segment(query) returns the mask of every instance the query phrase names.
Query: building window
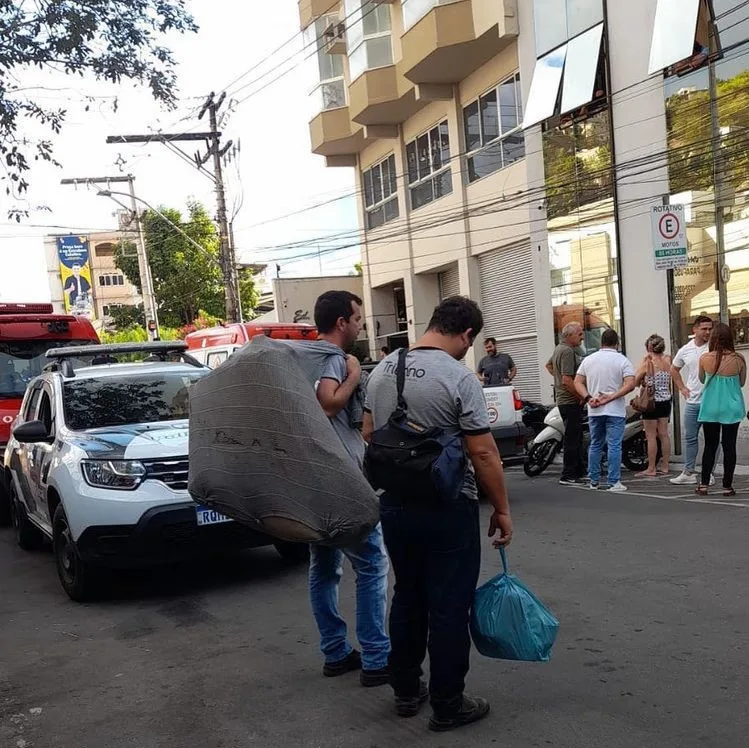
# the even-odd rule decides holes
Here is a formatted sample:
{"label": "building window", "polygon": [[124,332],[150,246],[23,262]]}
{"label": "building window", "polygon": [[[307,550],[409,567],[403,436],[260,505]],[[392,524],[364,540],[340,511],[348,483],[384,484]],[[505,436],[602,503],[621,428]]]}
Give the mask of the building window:
{"label": "building window", "polygon": [[533,0],[536,47],[536,53],[539,57],[552,50],[581,33],[604,21],[603,10],[603,0]]}
{"label": "building window", "polygon": [[519,74],[515,74],[464,108],[464,124],[467,156],[468,178],[471,183],[509,165],[525,157],[525,140],[520,126],[523,118]]}
{"label": "building window", "polygon": [[343,107],[347,105],[343,55],[337,54],[327,54],[325,47],[325,31],[340,22],[337,15],[327,15],[318,19],[304,30],[303,35],[304,41],[305,55],[310,58],[314,71],[311,75],[311,95],[313,102],[313,114],[317,114],[322,111]]}
{"label": "building window", "polygon": [[100,275],[98,279],[98,281],[100,286],[104,286],[105,284],[105,277],[104,275]]}
{"label": "building window", "polygon": [[408,180],[410,191],[411,209],[414,210],[452,192],[448,122],[444,121],[437,126],[407,144],[406,151],[408,167]]}
{"label": "building window", "polygon": [[394,154],[364,172],[362,176],[363,181],[367,228],[371,229],[376,228],[398,217],[399,213],[397,193],[397,177]]}
{"label": "building window", "polygon": [[435,7],[439,5],[444,5],[456,2],[458,0],[402,0],[402,7],[404,26],[404,30],[408,30],[413,26]]}
{"label": "building window", "polygon": [[372,0],[345,0],[344,7],[348,23],[347,42],[350,78],[352,82],[367,70],[392,65],[393,61],[390,8],[388,4],[377,3]]}
{"label": "building window", "polygon": [[110,308],[108,305],[104,305],[103,308],[103,312],[104,316],[110,316]]}
{"label": "building window", "polygon": [[123,284],[124,286],[124,276],[122,275],[118,275],[117,278],[117,284],[122,286]]}

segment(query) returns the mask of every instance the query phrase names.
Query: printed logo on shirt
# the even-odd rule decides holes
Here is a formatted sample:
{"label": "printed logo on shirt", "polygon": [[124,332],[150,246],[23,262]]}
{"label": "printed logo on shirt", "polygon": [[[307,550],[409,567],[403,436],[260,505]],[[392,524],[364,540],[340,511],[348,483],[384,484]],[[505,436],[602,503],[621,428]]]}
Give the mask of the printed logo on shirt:
{"label": "printed logo on shirt", "polygon": [[[406,377],[420,379],[426,375],[425,369],[411,366],[406,368]],[[395,375],[397,370],[397,362],[387,362],[385,365],[385,372],[390,375]]]}

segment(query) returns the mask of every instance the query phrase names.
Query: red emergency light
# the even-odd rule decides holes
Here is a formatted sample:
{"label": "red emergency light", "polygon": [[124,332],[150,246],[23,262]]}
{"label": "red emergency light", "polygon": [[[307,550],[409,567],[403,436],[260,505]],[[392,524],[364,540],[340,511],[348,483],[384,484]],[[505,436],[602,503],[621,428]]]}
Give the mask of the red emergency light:
{"label": "red emergency light", "polygon": [[54,314],[54,309],[52,303],[32,303],[28,304],[22,303],[0,303],[0,315],[37,314]]}

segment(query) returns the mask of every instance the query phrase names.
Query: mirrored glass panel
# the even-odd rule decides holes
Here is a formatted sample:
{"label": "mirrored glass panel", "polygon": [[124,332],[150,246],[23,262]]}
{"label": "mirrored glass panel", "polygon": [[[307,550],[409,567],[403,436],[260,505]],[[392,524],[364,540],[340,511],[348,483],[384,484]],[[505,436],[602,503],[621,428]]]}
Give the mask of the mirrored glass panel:
{"label": "mirrored glass panel", "polygon": [[564,73],[561,109],[562,114],[578,109],[593,100],[594,89],[600,56],[603,28],[603,23],[569,41],[567,51]]}
{"label": "mirrored glass panel", "polygon": [[567,41],[568,37],[566,6],[565,0],[533,0],[536,47],[536,55],[540,56],[560,45]]}
{"label": "mirrored glass panel", "polygon": [[567,49],[567,44],[539,59],[536,63],[522,127],[527,128],[545,120],[554,114],[564,67]]}
{"label": "mirrored glass panel", "polygon": [[567,0],[567,22],[569,38],[573,38],[583,32],[595,25],[603,22],[604,18],[603,11],[603,0]]}
{"label": "mirrored glass panel", "polygon": [[649,65],[649,73],[654,73],[667,68],[684,59],[692,56],[694,52],[698,15],[700,7],[700,0],[658,0],[654,24]]}

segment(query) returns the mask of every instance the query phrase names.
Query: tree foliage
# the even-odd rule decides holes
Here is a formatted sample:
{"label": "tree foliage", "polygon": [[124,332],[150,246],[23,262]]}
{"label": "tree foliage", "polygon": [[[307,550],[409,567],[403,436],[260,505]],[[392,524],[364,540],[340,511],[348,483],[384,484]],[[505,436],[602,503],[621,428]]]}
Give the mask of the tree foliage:
{"label": "tree foliage", "polygon": [[[192,324],[201,314],[221,319],[224,315],[225,299],[222,275],[219,262],[219,238],[215,226],[203,205],[195,202],[188,204],[188,218],[185,222],[178,209],[160,208],[160,212],[173,223],[181,227],[186,234],[203,249],[197,247],[154,212],[149,210],[144,214],[143,223],[147,251],[159,313],[159,324],[169,327],[181,328]],[[141,289],[136,247],[131,241],[123,241],[115,248],[115,264],[140,291]],[[246,317],[258,302],[251,271],[244,269],[240,273],[240,291]]]}
{"label": "tree foliage", "polygon": [[[169,49],[162,44],[162,37],[169,32],[197,31],[197,27],[186,9],[184,0],[26,0],[0,0],[0,144],[0,161],[5,169],[0,178],[6,182],[6,194],[17,198],[28,189],[28,171],[35,160],[55,163],[51,139],[30,140],[28,134],[31,121],[37,121],[58,135],[64,123],[66,110],[46,108],[34,95],[39,89],[26,89],[15,84],[19,74],[33,68],[80,76],[89,75],[98,80],[119,83],[127,79],[147,86],[156,100],[172,108],[176,98],[174,59]],[[25,211],[16,208],[9,211],[19,221]]]}

